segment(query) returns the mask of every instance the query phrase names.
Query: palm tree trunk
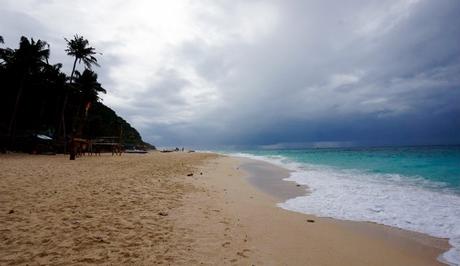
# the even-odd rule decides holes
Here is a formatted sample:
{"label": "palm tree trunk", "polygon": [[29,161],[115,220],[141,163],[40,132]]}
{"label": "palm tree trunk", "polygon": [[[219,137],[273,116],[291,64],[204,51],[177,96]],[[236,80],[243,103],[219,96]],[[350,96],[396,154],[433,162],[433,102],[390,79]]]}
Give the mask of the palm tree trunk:
{"label": "palm tree trunk", "polygon": [[76,66],[77,60],[77,56],[74,61],[73,68],[71,74],[70,82],[72,85],[73,79],[73,78]]}
{"label": "palm tree trunk", "polygon": [[15,134],[16,120],[18,108],[24,85],[26,76],[24,73],[20,81],[14,107],[13,110],[8,129],[8,135],[10,138],[10,144],[12,148],[14,146],[15,136]]}
{"label": "palm tree trunk", "polygon": [[[83,133],[83,129],[87,119],[87,116],[85,115],[81,117],[79,122],[78,125],[78,129],[77,127],[76,132],[77,136],[82,137]],[[80,114],[77,115],[80,116]]]}
{"label": "palm tree trunk", "polygon": [[80,133],[78,129],[77,131],[77,126],[80,127],[77,125],[81,124],[82,120],[84,120],[80,117],[81,115],[81,110],[85,108],[84,107],[81,103],[83,100],[81,96],[80,97],[79,101],[80,103],[77,108],[77,111],[74,117],[73,118],[72,128],[72,132],[76,134],[79,138],[81,134]]}
{"label": "palm tree trunk", "polygon": [[[65,112],[66,106],[68,101],[69,93],[70,92],[66,91],[63,103],[63,105],[61,113],[61,125],[59,128],[63,127],[61,128],[63,129],[64,147],[64,153],[67,153],[67,143],[66,139],[67,137],[66,133],[65,116]],[[70,84],[72,84],[77,61],[77,56],[74,61],[70,79]]]}

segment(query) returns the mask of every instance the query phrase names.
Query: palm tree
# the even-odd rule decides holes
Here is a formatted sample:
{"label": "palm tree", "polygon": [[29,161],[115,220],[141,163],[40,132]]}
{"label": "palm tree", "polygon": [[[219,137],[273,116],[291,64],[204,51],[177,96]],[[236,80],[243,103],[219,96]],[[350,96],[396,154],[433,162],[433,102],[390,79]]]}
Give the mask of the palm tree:
{"label": "palm tree", "polygon": [[88,69],[84,69],[83,74],[76,70],[76,75],[75,84],[79,90],[82,96],[83,102],[89,102],[93,103],[99,100],[99,93],[106,93],[106,91],[97,80],[98,78],[98,74]]}
{"label": "palm tree", "polygon": [[75,57],[70,79],[70,83],[72,83],[77,61],[79,63],[83,62],[85,64],[86,68],[91,69],[93,65],[98,66],[97,59],[93,56],[98,53],[96,53],[94,48],[89,46],[89,42],[82,36],[74,35],[74,38],[70,40],[64,38],[67,43],[67,47],[66,51],[68,55]]}
{"label": "palm tree", "polygon": [[[0,60],[3,60],[1,61],[0,62],[0,66],[3,65],[9,65],[11,66],[12,64],[14,52],[14,50],[9,48],[0,48]],[[2,36],[0,36],[0,43],[4,44],[4,40]]]}
{"label": "palm tree", "polygon": [[[82,62],[85,64],[86,68],[91,69],[92,65],[98,66],[97,59],[93,56],[98,53],[96,53],[94,48],[90,46],[88,41],[82,36],[74,35],[74,38],[70,40],[64,38],[67,43],[67,47],[66,51],[68,55],[75,57],[75,58],[70,78],[70,84],[72,84],[75,72],[76,64]],[[68,91],[65,96],[61,113],[61,122],[63,131],[64,141],[66,141],[65,111],[68,99]],[[66,151],[66,143],[64,148]]]}
{"label": "palm tree", "polygon": [[[76,76],[75,81],[76,88],[77,88],[80,95],[80,105],[77,111],[76,119],[74,125],[78,119],[80,120],[78,134],[81,134],[87,115],[88,111],[92,104],[100,100],[99,93],[106,93],[106,91],[97,80],[98,78],[97,74],[91,70],[85,69],[83,73],[76,71],[75,76]],[[83,119],[81,116],[80,113],[84,113]]]}
{"label": "palm tree", "polygon": [[53,107],[50,116],[46,118],[51,120],[50,124],[53,124],[54,132],[53,136],[57,133],[56,131],[60,125],[60,118],[61,106],[64,96],[65,89],[67,85],[68,77],[65,73],[61,72],[62,64],[58,63],[53,65],[49,64],[44,67],[41,74],[42,90],[44,94],[44,101],[51,104]]}
{"label": "palm tree", "polygon": [[19,82],[14,107],[8,128],[8,135],[12,138],[12,142],[14,142],[14,131],[17,113],[25,82],[30,75],[35,72],[38,71],[45,66],[50,54],[49,46],[46,42],[39,40],[35,42],[32,38],[29,42],[29,39],[23,36],[20,40],[19,49],[14,50],[8,49],[3,49],[0,55],[2,60],[7,64],[11,64],[10,66],[15,69],[18,76]]}
{"label": "palm tree", "polygon": [[[101,85],[97,80],[97,74],[91,70],[85,69],[83,73],[76,71],[75,87],[78,89],[78,93],[80,96],[80,102],[77,106],[77,113],[74,117],[72,128],[73,132],[78,136],[82,134],[83,127],[86,121],[87,115],[89,109],[93,103],[99,101],[98,92],[106,93],[105,89],[103,89]],[[75,150],[72,144],[72,140],[70,151],[70,160],[75,160]],[[82,118],[80,113],[84,111],[84,115]],[[78,130],[76,131],[77,124],[79,124]]]}

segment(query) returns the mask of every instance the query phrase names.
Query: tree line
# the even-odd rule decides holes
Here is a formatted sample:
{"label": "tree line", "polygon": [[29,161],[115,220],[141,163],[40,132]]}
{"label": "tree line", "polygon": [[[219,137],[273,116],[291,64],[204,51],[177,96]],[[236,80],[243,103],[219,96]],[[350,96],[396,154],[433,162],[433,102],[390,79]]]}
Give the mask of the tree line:
{"label": "tree line", "polygon": [[[0,91],[1,95],[0,112],[0,149],[5,150],[27,150],[30,137],[40,135],[52,139],[57,150],[65,152],[70,138],[95,138],[103,136],[121,136],[123,143],[135,145],[149,145],[142,141],[140,134],[112,110],[103,104],[99,95],[107,93],[99,82],[97,73],[92,69],[99,66],[96,57],[103,54],[97,52],[95,48],[91,47],[88,40],[81,36],[76,35],[71,39],[64,38],[67,45],[66,53],[73,58],[73,64],[70,76],[63,72],[61,63],[49,64],[50,46],[47,42],[21,36],[18,49],[4,47],[4,38],[0,35]],[[78,69],[83,65],[83,70]]]}

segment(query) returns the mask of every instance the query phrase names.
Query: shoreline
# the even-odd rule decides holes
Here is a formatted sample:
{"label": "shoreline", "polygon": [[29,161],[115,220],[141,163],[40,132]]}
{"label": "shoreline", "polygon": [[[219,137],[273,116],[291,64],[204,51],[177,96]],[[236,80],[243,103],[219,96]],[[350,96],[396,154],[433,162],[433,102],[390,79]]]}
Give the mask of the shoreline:
{"label": "shoreline", "polygon": [[282,202],[295,197],[308,195],[308,186],[300,185],[293,181],[287,181],[282,179],[288,178],[292,171],[270,163],[241,157],[232,157],[240,161],[240,165],[239,168],[246,173],[245,179],[253,186],[257,188],[261,191],[272,196]]}
{"label": "shoreline", "polygon": [[[318,217],[314,215],[295,212],[278,207],[277,203],[281,202],[292,196],[302,196],[308,193],[304,187],[299,188],[294,182],[289,182],[281,180],[288,175],[289,171],[267,162],[238,157],[228,156],[229,160],[235,160],[233,167],[237,172],[229,176],[237,176],[239,171],[239,176],[242,180],[242,184],[250,186],[249,190],[253,193],[259,193],[262,198],[277,208],[276,215],[284,215],[295,216],[295,219],[302,219],[303,226],[305,219],[314,220],[316,224],[325,224],[325,230],[338,230],[342,236],[334,241],[341,241],[354,239],[353,242],[364,242],[368,245],[373,245],[378,246],[384,250],[387,248],[393,250],[388,252],[400,253],[398,259],[409,259],[410,263],[415,263],[407,257],[413,256],[417,259],[421,259],[416,265],[445,265],[443,261],[437,260],[441,254],[449,249],[449,245],[447,239],[440,239],[424,234],[405,230],[380,224],[369,222],[348,221],[329,218]],[[260,170],[260,168],[274,170],[276,175],[283,174],[285,176],[269,177],[270,183],[269,187],[259,185],[263,183],[258,180],[254,180],[254,174]],[[376,252],[373,256],[368,257],[369,262],[376,258],[380,258],[388,261],[389,258],[384,258]],[[274,188],[283,188],[282,193],[272,193]],[[252,165],[253,169],[248,171],[247,166],[249,161]],[[286,219],[285,223],[292,223],[291,217]],[[359,262],[351,260],[350,262],[354,264]],[[299,189],[303,190],[302,194],[299,194]],[[375,260],[371,264],[378,264]]]}
{"label": "shoreline", "polygon": [[[449,243],[449,239],[436,237],[423,233],[400,228],[370,221],[361,221],[345,220],[329,217],[323,217],[313,214],[300,212],[279,206],[282,203],[290,199],[309,195],[310,191],[307,185],[298,185],[295,181],[285,180],[293,171],[276,164],[262,160],[244,157],[229,155],[224,155],[240,160],[242,168],[246,173],[246,178],[249,184],[257,188],[258,190],[271,196],[279,208],[289,211],[309,216],[313,216],[322,219],[327,219],[359,234],[368,234],[381,239],[392,242],[393,245],[400,247],[414,245],[420,245],[440,251],[436,259],[446,265],[450,264],[442,258],[443,253],[447,252],[452,247]],[[268,177],[256,177],[255,175],[261,167],[266,170],[258,173],[268,175]],[[268,187],[264,180],[269,180]],[[275,191],[275,189],[281,189],[281,191]],[[250,165],[245,169],[243,166]],[[273,171],[270,174],[268,170]],[[420,247],[415,248],[420,250]]]}

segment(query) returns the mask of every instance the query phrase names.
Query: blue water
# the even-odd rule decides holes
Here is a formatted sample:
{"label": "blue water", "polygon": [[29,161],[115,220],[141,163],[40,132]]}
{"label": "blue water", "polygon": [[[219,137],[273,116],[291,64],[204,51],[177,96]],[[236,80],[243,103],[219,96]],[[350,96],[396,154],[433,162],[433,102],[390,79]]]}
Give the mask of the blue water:
{"label": "blue water", "polygon": [[371,173],[399,174],[408,177],[413,177],[422,178],[436,183],[436,187],[440,186],[451,189],[460,194],[460,146],[423,146],[419,147],[390,147],[368,148],[336,148],[289,150],[247,150],[242,152],[262,156],[281,156],[296,162],[329,166],[342,169],[355,169]]}
{"label": "blue water", "polygon": [[439,259],[452,265],[460,265],[460,146],[430,146],[423,147],[346,148],[283,150],[246,150],[231,154],[267,161],[279,165],[293,171],[287,179],[309,187],[310,193],[304,196],[291,199],[278,205],[283,208],[294,211],[345,220],[369,221],[427,234],[436,237],[448,239],[452,248],[441,256]]}

